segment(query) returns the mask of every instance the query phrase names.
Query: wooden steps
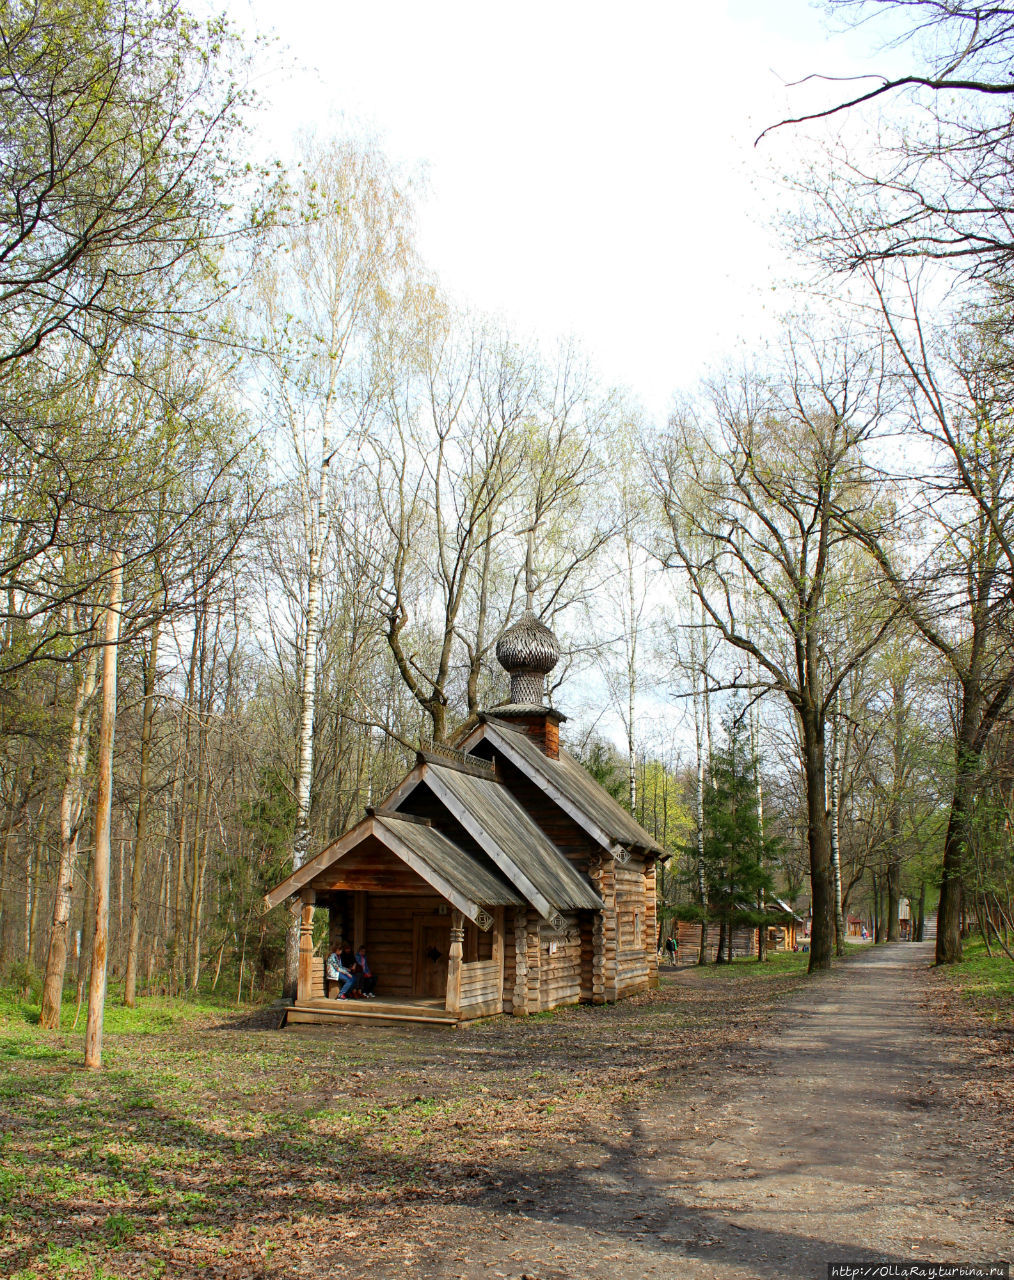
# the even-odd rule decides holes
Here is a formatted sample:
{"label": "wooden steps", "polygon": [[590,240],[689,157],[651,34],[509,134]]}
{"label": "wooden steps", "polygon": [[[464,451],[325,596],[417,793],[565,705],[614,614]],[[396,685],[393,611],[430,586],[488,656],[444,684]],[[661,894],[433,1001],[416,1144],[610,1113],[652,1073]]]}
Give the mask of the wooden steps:
{"label": "wooden steps", "polygon": [[458,1020],[447,1012],[441,1003],[434,1001],[397,1001],[379,998],[375,1000],[315,1000],[305,1003],[298,1003],[288,1011],[286,1025],[337,1025],[344,1022],[380,1024],[421,1024],[452,1027],[458,1025]]}

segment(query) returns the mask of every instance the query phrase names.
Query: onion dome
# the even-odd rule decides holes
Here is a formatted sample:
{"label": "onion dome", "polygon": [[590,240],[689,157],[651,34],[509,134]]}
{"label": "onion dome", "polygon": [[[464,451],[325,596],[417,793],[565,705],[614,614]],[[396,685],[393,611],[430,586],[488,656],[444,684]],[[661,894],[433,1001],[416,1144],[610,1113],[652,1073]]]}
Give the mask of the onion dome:
{"label": "onion dome", "polygon": [[556,665],[560,656],[560,646],[553,632],[538,619],[532,610],[528,607],[519,620],[501,634],[496,645],[496,659],[511,678],[510,703],[543,706],[545,677]]}

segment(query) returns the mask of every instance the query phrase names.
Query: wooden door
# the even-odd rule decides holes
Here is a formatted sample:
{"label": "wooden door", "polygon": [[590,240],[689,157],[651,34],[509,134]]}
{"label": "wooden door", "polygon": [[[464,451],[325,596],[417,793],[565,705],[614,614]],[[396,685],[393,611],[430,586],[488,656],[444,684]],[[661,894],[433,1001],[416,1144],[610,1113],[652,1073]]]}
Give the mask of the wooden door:
{"label": "wooden door", "polygon": [[445,1000],[446,994],[450,932],[449,917],[417,917],[414,932],[415,938],[413,980],[413,995],[418,998]]}

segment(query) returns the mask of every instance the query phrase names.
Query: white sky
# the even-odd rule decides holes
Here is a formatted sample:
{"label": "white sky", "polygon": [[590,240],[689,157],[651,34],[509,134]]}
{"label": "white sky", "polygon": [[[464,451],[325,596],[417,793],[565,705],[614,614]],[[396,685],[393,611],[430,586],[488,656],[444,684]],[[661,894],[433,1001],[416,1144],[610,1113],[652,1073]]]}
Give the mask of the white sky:
{"label": "white sky", "polygon": [[281,155],[301,127],[341,128],[340,116],[375,133],[391,156],[410,171],[425,167],[429,187],[420,222],[422,251],[453,298],[504,317],[520,332],[547,341],[574,336],[589,353],[604,381],[627,386],[655,417],[663,415],[675,390],[693,385],[709,366],[757,345],[792,299],[787,283],[796,270],[780,249],[772,223],[792,199],[774,179],[791,161],[791,136],[753,148],[762,127],[821,100],[834,91],[786,90],[783,84],[813,71],[849,73],[884,68],[886,57],[867,58],[875,33],[831,34],[820,11],[805,0],[727,0],[702,6],[665,0],[604,3],[600,0],[517,0],[509,6],[470,0],[287,0],[230,0],[231,14],[250,33],[275,33],[299,71],[279,71],[277,49],[259,87],[273,105],[260,134]]}
{"label": "white sky", "polygon": [[[234,20],[252,34],[274,34],[280,44],[265,59],[260,91],[273,105],[258,127],[259,143],[284,158],[300,129],[366,129],[404,170],[425,173],[428,194],[420,211],[420,246],[427,261],[455,300],[506,318],[521,337],[578,339],[605,383],[626,386],[656,420],[664,419],[675,391],[693,387],[711,366],[743,357],[774,333],[778,315],[800,301],[791,286],[801,270],[780,247],[776,223],[794,200],[779,178],[798,163],[802,138],[787,130],[755,150],[753,141],[766,125],[838,99],[833,86],[785,87],[813,71],[842,75],[886,69],[900,57],[874,52],[884,28],[841,35],[810,0],[714,0],[703,6],[680,0],[545,0],[496,5],[474,0],[226,0]],[[640,733],[657,748],[688,733],[684,703],[667,701],[665,688],[643,691]],[[591,672],[567,688],[579,724],[605,699],[601,684]],[[621,741],[620,721],[607,712],[598,729]]]}

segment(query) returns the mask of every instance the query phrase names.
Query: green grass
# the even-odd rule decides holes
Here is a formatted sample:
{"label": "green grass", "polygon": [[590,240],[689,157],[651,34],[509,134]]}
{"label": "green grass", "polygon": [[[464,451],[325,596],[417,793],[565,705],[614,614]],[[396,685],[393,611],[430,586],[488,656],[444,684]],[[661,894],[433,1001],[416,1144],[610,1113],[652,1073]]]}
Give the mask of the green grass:
{"label": "green grass", "polygon": [[1014,1018],[1014,963],[994,946],[994,955],[990,957],[981,938],[971,938],[964,943],[962,963],[948,967],[947,973],[961,992],[962,996],[974,1005],[977,1012],[994,1023],[1007,1022]]}
{"label": "green grass", "polygon": [[[127,1008],[115,992],[107,993],[103,1025],[104,1032],[112,1034],[158,1034],[200,1021],[216,1013],[237,1013],[235,1005],[227,999],[218,1000],[202,993],[195,997],[177,998],[157,996],[139,997],[134,1009]],[[17,1025],[38,1027],[41,1006],[37,1000],[23,998],[19,990],[0,986],[0,1028],[7,1034]],[[74,1022],[76,1002],[73,992],[68,989],[61,1004],[60,1031],[70,1032]],[[77,1032],[83,1032],[87,1017],[87,999],[82,1005],[78,1019]]]}
{"label": "green grass", "polygon": [[715,973],[723,975],[732,980],[763,980],[806,973],[810,954],[801,952],[768,951],[764,964],[759,963],[755,957],[737,957],[729,964],[706,966]]}

